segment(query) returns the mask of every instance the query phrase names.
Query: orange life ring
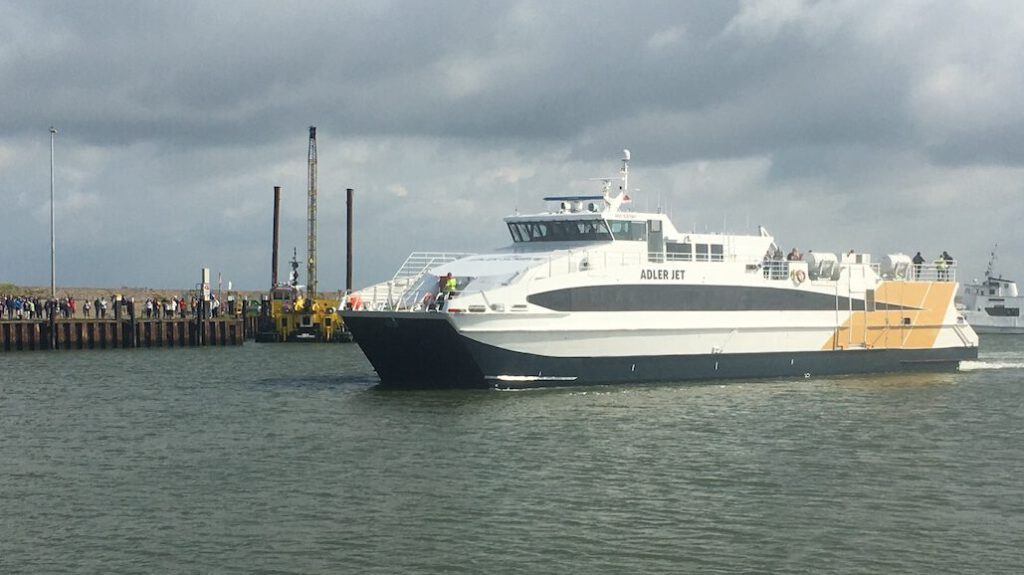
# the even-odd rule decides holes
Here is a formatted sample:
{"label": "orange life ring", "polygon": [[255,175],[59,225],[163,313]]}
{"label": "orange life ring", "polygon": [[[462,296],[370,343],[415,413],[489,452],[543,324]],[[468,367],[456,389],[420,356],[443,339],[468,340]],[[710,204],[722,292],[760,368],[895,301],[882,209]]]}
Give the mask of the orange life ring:
{"label": "orange life ring", "polygon": [[803,283],[806,279],[806,271],[802,270],[797,270],[793,272],[793,278],[797,284]]}

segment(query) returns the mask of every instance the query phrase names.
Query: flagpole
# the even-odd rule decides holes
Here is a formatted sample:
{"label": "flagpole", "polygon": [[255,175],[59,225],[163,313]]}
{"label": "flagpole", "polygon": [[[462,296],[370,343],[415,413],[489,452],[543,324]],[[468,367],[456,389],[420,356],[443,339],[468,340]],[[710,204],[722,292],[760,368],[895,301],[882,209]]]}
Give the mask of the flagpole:
{"label": "flagpole", "polygon": [[54,186],[54,142],[56,130],[52,125],[49,130],[51,137],[51,158],[50,172],[51,180],[50,184],[51,198],[51,230],[51,295],[51,299],[56,301],[55,275],[55,219]]}

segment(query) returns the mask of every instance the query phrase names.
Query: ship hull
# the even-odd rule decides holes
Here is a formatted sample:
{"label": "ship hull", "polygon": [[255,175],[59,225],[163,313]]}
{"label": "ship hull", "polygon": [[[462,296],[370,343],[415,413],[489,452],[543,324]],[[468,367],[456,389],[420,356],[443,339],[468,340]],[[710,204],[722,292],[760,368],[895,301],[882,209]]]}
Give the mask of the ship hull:
{"label": "ship hull", "polygon": [[459,332],[445,313],[418,313],[361,312],[345,314],[346,325],[380,377],[382,387],[405,388],[517,388],[574,385],[590,385],[784,377],[812,377],[828,375],[920,371],[952,371],[958,369],[960,361],[977,359],[977,347],[948,347],[921,349],[863,349],[737,353],[638,355],[615,355],[614,350],[596,350],[588,356],[552,356],[515,351],[480,342]]}
{"label": "ship hull", "polygon": [[1024,334],[1024,324],[1019,317],[994,317],[978,312],[966,312],[964,315],[969,323],[976,333],[981,334]]}
{"label": "ship hull", "polygon": [[1024,334],[1024,326],[1003,326],[981,325],[973,323],[971,325],[975,332],[980,335],[985,334],[1020,335]]}

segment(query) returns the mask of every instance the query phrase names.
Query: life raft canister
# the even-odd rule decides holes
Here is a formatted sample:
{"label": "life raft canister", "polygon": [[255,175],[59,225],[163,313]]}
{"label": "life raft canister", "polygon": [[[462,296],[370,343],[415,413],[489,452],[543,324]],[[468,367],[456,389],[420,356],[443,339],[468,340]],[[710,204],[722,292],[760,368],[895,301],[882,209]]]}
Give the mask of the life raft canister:
{"label": "life raft canister", "polygon": [[347,302],[348,302],[348,308],[351,310],[363,310],[363,303],[361,297],[358,293],[353,293],[349,295]]}

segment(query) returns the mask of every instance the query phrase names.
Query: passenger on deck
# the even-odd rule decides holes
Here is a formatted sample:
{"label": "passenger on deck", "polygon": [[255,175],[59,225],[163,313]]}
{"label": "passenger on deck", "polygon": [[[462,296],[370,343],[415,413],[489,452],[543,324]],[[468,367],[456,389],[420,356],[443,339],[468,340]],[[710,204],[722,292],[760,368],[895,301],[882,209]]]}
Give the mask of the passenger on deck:
{"label": "passenger on deck", "polygon": [[948,265],[946,260],[944,256],[940,255],[941,256],[934,261],[936,268],[937,281],[946,281],[948,278]]}
{"label": "passenger on deck", "polygon": [[456,290],[457,286],[457,281],[455,277],[454,278],[450,271],[444,279],[443,290],[446,299],[450,299]]}
{"label": "passenger on deck", "polygon": [[920,277],[922,267],[925,261],[919,250],[911,261],[914,265],[914,280]]}

